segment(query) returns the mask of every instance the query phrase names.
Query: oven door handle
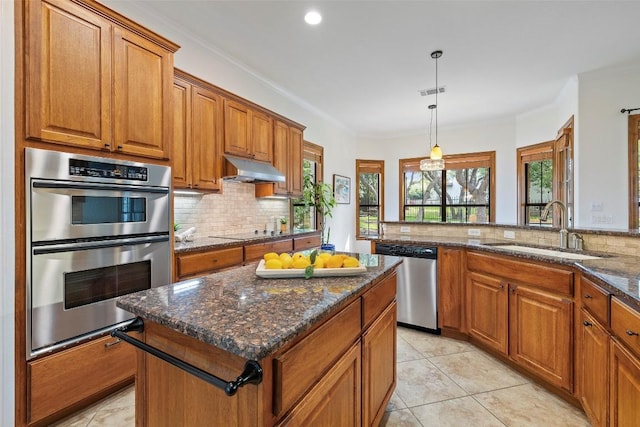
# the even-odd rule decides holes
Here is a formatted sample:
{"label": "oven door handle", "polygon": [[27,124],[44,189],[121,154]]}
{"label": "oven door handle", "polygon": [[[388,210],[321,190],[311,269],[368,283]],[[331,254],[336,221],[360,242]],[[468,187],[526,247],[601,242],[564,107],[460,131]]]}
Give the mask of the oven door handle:
{"label": "oven door handle", "polygon": [[38,255],[65,252],[73,252],[77,251],[115,247],[130,246],[169,241],[169,235],[162,235],[160,236],[150,236],[142,237],[107,240],[88,242],[80,242],[56,244],[38,247],[33,249],[33,255]]}
{"label": "oven door handle", "polygon": [[35,181],[31,184],[34,188],[55,189],[89,190],[114,191],[128,191],[149,193],[169,194],[169,189],[165,187],[142,187],[127,185],[92,184],[90,183],[71,183],[42,181]]}

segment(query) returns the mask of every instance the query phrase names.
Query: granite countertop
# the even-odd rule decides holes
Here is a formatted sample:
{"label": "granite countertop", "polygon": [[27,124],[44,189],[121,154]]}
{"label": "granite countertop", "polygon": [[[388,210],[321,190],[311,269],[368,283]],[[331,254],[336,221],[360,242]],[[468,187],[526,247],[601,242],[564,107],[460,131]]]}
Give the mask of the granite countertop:
{"label": "granite countertop", "polygon": [[278,279],[263,279],[255,274],[257,262],[245,266],[124,296],[117,299],[117,306],[136,315],[167,327],[247,359],[259,360],[271,354],[321,320],[340,308],[353,297],[361,293],[375,280],[400,263],[401,257],[361,254],[352,254],[360,259],[361,263],[367,267],[366,272],[355,276],[300,279],[296,278]]}
{"label": "granite countertop", "polygon": [[[583,260],[553,256],[548,256],[530,253],[520,252],[494,246],[498,244],[538,247],[524,243],[507,240],[438,236],[410,236],[403,234],[399,235],[387,235],[373,240],[388,243],[403,243],[466,248],[526,259],[565,265],[576,267],[590,278],[594,278],[605,287],[614,295],[640,310],[640,261],[638,257],[586,251],[579,252],[567,250],[566,252],[597,256],[601,259],[587,259]],[[562,250],[554,247],[546,247],[543,249]]]}
{"label": "granite countertop", "polygon": [[230,247],[235,247],[250,244],[266,242],[289,238],[302,237],[309,235],[319,234],[319,230],[304,230],[285,233],[278,233],[273,235],[261,232],[255,233],[248,233],[225,235],[207,236],[197,237],[192,240],[184,242],[175,242],[174,247],[174,252],[176,254],[209,250],[222,249]]}

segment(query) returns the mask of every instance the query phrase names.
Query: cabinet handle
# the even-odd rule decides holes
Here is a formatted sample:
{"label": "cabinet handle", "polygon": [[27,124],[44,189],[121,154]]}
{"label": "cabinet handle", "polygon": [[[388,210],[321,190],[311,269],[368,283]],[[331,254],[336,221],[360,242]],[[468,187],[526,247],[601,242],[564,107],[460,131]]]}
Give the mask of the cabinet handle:
{"label": "cabinet handle", "polygon": [[124,146],[121,145],[117,146],[118,151],[119,150],[122,150],[124,148],[122,147]]}
{"label": "cabinet handle", "polygon": [[626,330],[626,334],[630,336],[637,336],[639,335],[638,332],[635,332],[631,330]]}
{"label": "cabinet handle", "polygon": [[109,348],[118,344],[122,342],[123,341],[119,338],[114,339],[116,340],[110,342],[106,342],[104,345],[105,348]]}
{"label": "cabinet handle", "polygon": [[590,327],[594,325],[592,323],[585,320],[584,322],[583,320],[583,325],[587,327]]}
{"label": "cabinet handle", "polygon": [[502,290],[500,289],[504,289],[504,285],[501,283],[498,288],[498,289]]}
{"label": "cabinet handle", "polygon": [[110,148],[110,144],[104,144],[104,149],[107,150]]}
{"label": "cabinet handle", "polygon": [[586,294],[584,296],[585,299],[591,299],[594,297],[590,296],[592,295]]}

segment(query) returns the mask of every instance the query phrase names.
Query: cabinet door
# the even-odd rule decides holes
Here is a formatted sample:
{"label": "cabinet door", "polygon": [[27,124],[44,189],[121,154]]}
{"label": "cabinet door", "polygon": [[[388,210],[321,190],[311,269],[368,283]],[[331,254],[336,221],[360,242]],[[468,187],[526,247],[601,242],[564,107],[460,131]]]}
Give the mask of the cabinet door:
{"label": "cabinet door", "polygon": [[253,110],[250,115],[251,119],[251,132],[250,130],[251,145],[250,145],[252,157],[256,160],[273,163],[273,119],[265,113]]}
{"label": "cabinet door", "polygon": [[250,148],[250,115],[248,107],[243,104],[230,100],[224,100],[224,125],[225,129],[224,144],[224,152],[228,154],[236,155],[244,157],[249,157],[251,153]]}
{"label": "cabinet door", "polygon": [[458,249],[440,248],[438,255],[438,322],[440,327],[459,331],[463,331],[464,299],[463,263],[464,257],[464,251]]}
{"label": "cabinet door", "polygon": [[637,426],[640,419],[640,381],[640,361],[620,344],[612,338],[610,346],[611,367],[610,376],[610,426],[615,427],[628,427]]}
{"label": "cabinet door", "polygon": [[173,134],[171,162],[172,168],[172,177],[173,183],[176,188],[190,188],[191,184],[191,164],[190,160],[192,156],[191,147],[191,85],[181,79],[175,78],[173,89],[173,107],[174,117]]}
{"label": "cabinet door", "polygon": [[396,305],[394,301],[363,335],[362,342],[362,402],[363,426],[378,426],[381,420],[396,383]]}
{"label": "cabinet door", "polygon": [[274,167],[279,171],[285,174],[285,182],[279,182],[274,184],[274,194],[287,195],[291,192],[290,191],[289,160],[289,151],[291,146],[290,141],[290,135],[289,126],[285,123],[277,120],[274,125]]}
{"label": "cabinet door", "polygon": [[508,332],[507,326],[508,320],[508,297],[506,284],[499,279],[481,274],[470,272],[467,276],[467,318],[469,335],[504,354],[507,354]]}
{"label": "cabinet door", "polygon": [[193,86],[192,99],[192,115],[193,155],[192,159],[193,171],[193,188],[212,190],[220,190],[222,167],[223,108],[221,96],[207,89]]}
{"label": "cabinet door", "polygon": [[298,197],[302,195],[303,179],[303,132],[296,128],[290,127],[289,149],[288,164],[287,180],[289,184],[289,191],[291,196]]}
{"label": "cabinet door", "polygon": [[114,31],[114,104],[114,150],[123,153],[155,158],[168,159],[173,118],[172,104],[173,56],[163,48],[138,35],[116,27]]}
{"label": "cabinet door", "polygon": [[361,427],[361,351],[359,340],[337,361],[329,371],[300,402],[282,422],[276,425],[283,426],[328,426]]}
{"label": "cabinet door", "polygon": [[509,349],[510,357],[515,360],[522,366],[530,370],[540,377],[572,393],[573,387],[573,366],[572,362],[573,352],[573,301],[536,289],[520,285],[511,285],[509,300]]}
{"label": "cabinet door", "polygon": [[580,401],[593,426],[598,427],[603,427],[607,426],[608,406],[609,347],[609,333],[583,309],[581,313],[581,323],[578,328],[582,350],[577,374],[580,385]]}
{"label": "cabinet door", "polygon": [[111,26],[108,21],[71,2],[57,0],[24,2],[28,19],[26,32],[28,52],[25,72],[26,98],[26,137],[94,149],[109,149],[111,122]]}

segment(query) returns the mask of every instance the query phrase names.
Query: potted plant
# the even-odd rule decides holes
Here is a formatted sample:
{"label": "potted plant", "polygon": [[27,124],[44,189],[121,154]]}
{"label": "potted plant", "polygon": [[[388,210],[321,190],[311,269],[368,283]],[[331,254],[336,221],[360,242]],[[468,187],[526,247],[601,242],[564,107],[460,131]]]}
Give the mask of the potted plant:
{"label": "potted plant", "polygon": [[282,233],[286,233],[287,231],[287,218],[283,216],[280,219],[280,232]]}
{"label": "potted plant", "polygon": [[336,204],[332,186],[323,182],[314,182],[313,178],[309,175],[304,175],[304,182],[302,199],[306,207],[313,206],[320,217],[321,245],[321,249],[332,251],[335,250],[335,245],[329,243],[330,233],[330,228],[327,228],[326,240],[325,235],[326,217],[332,217],[332,211]]}

